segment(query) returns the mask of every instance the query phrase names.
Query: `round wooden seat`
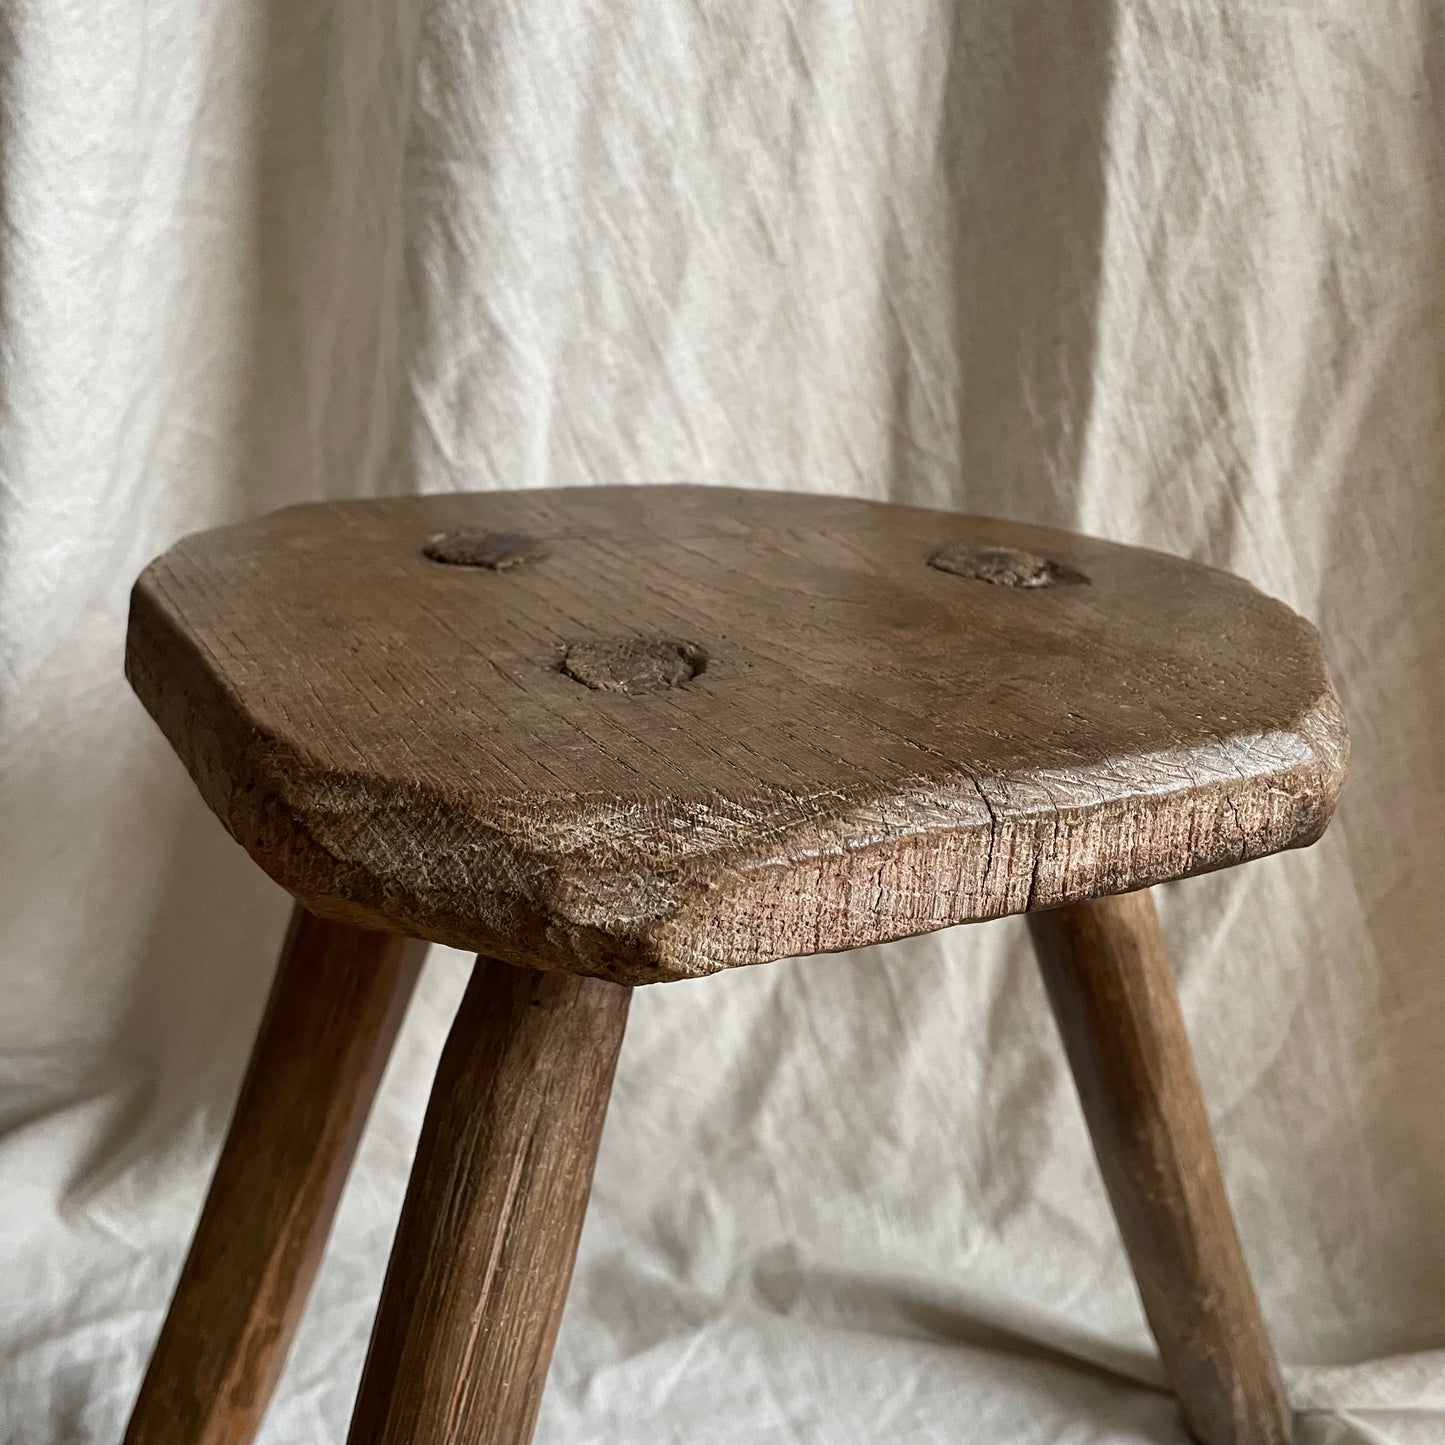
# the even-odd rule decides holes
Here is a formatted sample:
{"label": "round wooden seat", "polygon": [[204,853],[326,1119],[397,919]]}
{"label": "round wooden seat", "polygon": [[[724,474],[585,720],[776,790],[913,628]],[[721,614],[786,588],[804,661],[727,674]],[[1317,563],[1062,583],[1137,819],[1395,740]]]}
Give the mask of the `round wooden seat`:
{"label": "round wooden seat", "polygon": [[184,540],[144,572],[135,589],[126,670],[226,827],[273,877],[318,915],[482,951],[510,962],[640,983],[869,943],[1144,886],[1315,841],[1328,821],[1344,772],[1346,736],[1311,626],[1236,577],[1157,553],[1019,524],[831,497],[666,485],[466,495],[304,506]]}

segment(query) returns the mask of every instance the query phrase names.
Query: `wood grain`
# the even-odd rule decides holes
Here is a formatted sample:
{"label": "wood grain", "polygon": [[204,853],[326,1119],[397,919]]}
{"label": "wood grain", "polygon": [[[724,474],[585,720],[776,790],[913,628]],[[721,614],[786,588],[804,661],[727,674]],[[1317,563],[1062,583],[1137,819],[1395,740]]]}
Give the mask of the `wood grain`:
{"label": "wood grain", "polygon": [[[1241,580],[1173,557],[1019,524],[832,497],[671,486],[461,495],[306,506],[186,540],[146,570],[134,591],[127,666],[133,684],[234,836],[281,883],[319,913],[478,950],[515,963],[646,983],[798,954],[835,950],[1129,889],[1313,842],[1326,826],[1343,777],[1347,740],[1312,627]],[[456,533],[459,554],[494,562],[498,536],[527,553],[520,566],[444,565],[425,554]]]}
{"label": "wood grain", "polygon": [[277,1381],[323,1250],[333,1215],[379,1081],[424,956],[426,945],[317,919],[297,908],[237,1104],[197,1229],[125,1436],[125,1445],[245,1445],[253,1438]]}
{"label": "wood grain", "polygon": [[523,1445],[530,1439],[567,1291],[630,998],[630,989],[597,979],[519,969],[483,958],[477,964],[442,1055],[399,1225],[349,1437],[350,1445]]}
{"label": "wood grain", "polygon": [[1292,1438],[1291,1416],[1275,1357],[1241,1250],[1153,902],[1141,891],[1035,914],[1028,920],[1048,992],[1064,1040],[1100,1166],[1152,1330],[1189,1432],[1203,1445],[1287,1445]]}

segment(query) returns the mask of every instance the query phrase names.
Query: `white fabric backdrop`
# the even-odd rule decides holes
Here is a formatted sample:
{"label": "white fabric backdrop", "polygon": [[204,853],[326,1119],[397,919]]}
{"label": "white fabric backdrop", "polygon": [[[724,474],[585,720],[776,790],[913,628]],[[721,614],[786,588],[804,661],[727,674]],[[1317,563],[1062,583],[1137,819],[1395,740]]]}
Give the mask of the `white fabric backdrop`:
{"label": "white fabric backdrop", "polygon": [[[1229,0],[965,0],[887,5],[459,0],[337,6],[314,0],[13,0],[0,14],[0,577],[3,989],[0,1044],[0,1440],[21,1445],[117,1440],[195,1218],[267,986],[287,903],[225,837],[120,679],[126,586],[177,535],[305,498],[397,491],[687,479],[859,493],[1066,525],[1231,566],[1320,622],[1356,739],[1352,776],[1336,826],[1318,849],[1162,890],[1162,907],[1246,1245],[1299,1409],[1301,1445],[1445,1441],[1445,892],[1445,759],[1436,722],[1445,699],[1445,25],[1438,0],[1246,5]],[[794,961],[638,996],[539,1437],[543,1445],[911,1445],[1180,1442],[1019,925],[1012,920],[846,957]],[[264,1441],[341,1442],[420,1111],[466,960],[437,951],[407,1023]]]}

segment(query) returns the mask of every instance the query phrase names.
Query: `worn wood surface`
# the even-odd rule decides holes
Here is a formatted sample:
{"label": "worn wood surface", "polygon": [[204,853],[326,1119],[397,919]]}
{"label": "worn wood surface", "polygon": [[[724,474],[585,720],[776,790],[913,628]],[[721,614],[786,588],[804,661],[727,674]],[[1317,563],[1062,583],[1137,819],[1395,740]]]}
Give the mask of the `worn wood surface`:
{"label": "worn wood surface", "polygon": [[297,908],[238,1101],[195,1235],[126,1433],[124,1445],[244,1445],[253,1438],[274,1388],[322,1253],[335,1209],[370,1106],[424,956],[425,944],[317,919]]}
{"label": "worn wood surface", "polygon": [[1201,1445],[1287,1445],[1292,1438],[1290,1410],[1267,1332],[1241,1250],[1154,906],[1147,892],[1138,892],[1033,914],[1029,923],[1050,999],[1066,1047],[1096,1152],[1146,1312],[1187,1427]]}
{"label": "worn wood surface", "polygon": [[514,962],[641,983],[778,957],[844,948],[1140,886],[1312,842],[1327,824],[1345,768],[1345,734],[1311,626],[1237,578],[1164,555],[1016,524],[831,497],[683,486],[464,495],[305,506],[184,541],[145,571],[134,592],[127,672],[220,818],[271,875],[318,912],[479,950]]}
{"label": "worn wood surface", "polygon": [[603,980],[522,969],[480,958],[441,1057],[384,1286],[349,1438],[353,1445],[523,1445],[531,1435],[568,1287],[631,991]]}

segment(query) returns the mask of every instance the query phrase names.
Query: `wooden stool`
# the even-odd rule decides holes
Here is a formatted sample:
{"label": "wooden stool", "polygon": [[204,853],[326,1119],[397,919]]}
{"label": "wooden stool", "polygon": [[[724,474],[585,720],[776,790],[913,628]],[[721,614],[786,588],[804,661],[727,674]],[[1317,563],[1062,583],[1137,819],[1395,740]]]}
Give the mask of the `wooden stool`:
{"label": "wooden stool", "polygon": [[253,1438],[299,1317],[358,1136],[427,939],[481,953],[439,1064],[350,1430],[351,1445],[525,1444],[533,1428],[575,1253],[631,988],[1025,911],[1138,1288],[1188,1429],[1204,1445],[1277,1445],[1291,1438],[1290,1412],[1231,1216],[1148,886],[1313,842],[1325,828],[1343,778],[1347,738],[1312,627],[1238,578],[1164,555],[1012,523],[829,497],[673,486],[496,493],[304,506],[184,540],[145,571],[134,592],[126,671],[212,808],[249,853],[300,904],[205,1208],[125,1439],[132,1445],[221,1445]]}

